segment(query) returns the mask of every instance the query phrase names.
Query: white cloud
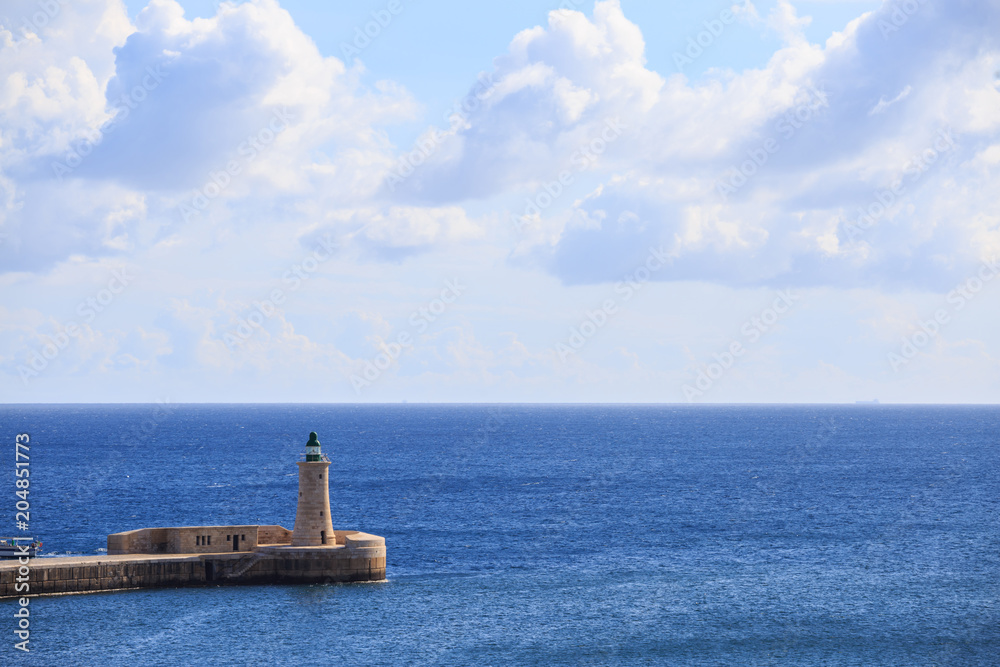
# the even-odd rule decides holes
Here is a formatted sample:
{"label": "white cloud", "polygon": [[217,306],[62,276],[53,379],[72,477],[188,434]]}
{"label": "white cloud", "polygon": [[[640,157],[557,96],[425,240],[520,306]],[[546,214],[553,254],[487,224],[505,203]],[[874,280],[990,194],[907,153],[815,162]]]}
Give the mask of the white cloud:
{"label": "white cloud", "polygon": [[912,86],[908,85],[892,100],[886,100],[885,97],[881,97],[878,104],[869,111],[869,116],[883,113],[891,106],[904,99],[912,92]]}
{"label": "white cloud", "polygon": [[[401,187],[402,198],[443,202],[536,189],[572,164],[574,151],[597,135],[608,117],[620,118],[628,128],[591,169],[605,181],[599,193],[575,203],[573,215],[564,215],[567,202],[545,213],[564,226],[556,241],[517,251],[545,264],[568,283],[610,281],[642,258],[651,244],[668,246],[676,261],[660,280],[704,279],[736,285],[770,283],[851,285],[888,282],[938,289],[948,286],[955,273],[1000,241],[1000,232],[977,216],[997,195],[997,183],[991,173],[970,173],[969,160],[996,140],[1000,124],[1000,92],[994,81],[1000,56],[997,39],[1000,10],[977,3],[926,3],[895,30],[885,30],[886,21],[899,23],[890,5],[860,18],[822,47],[808,43],[801,33],[808,20],[782,1],[766,21],[787,43],[763,68],[723,73],[695,85],[679,74],[665,79],[645,67],[643,36],[624,16],[617,0],[597,3],[592,20],[577,12],[553,11],[547,27],[523,31],[496,62],[497,90],[436,155]],[[879,193],[901,181],[902,187],[872,229],[854,234],[858,210],[878,202]],[[942,148],[938,135],[949,131],[954,141]]]}
{"label": "white cloud", "polygon": [[175,0],[152,0],[131,26],[120,0],[91,0],[65,7],[38,34],[24,34],[16,45],[10,32],[0,32],[0,68],[6,80],[0,94],[0,222],[10,241],[0,248],[0,266],[8,270],[45,269],[75,253],[97,256],[135,247],[136,239],[157,236],[140,233],[139,227],[170,228],[191,220],[192,204],[200,220],[226,220],[228,205],[260,210],[285,197],[305,197],[346,206],[369,200],[392,156],[381,126],[412,115],[415,103],[402,87],[385,81],[371,90],[361,85],[362,68],[347,69],[339,59],[323,56],[275,0],[221,6],[215,18],[187,20]]}
{"label": "white cloud", "polygon": [[324,222],[306,231],[301,239],[304,246],[314,245],[318,238],[331,234],[340,240],[341,245],[352,245],[361,250],[366,256],[393,261],[434,248],[442,249],[448,246],[485,237],[483,227],[468,218],[465,210],[459,206],[435,207],[393,206],[383,207],[364,207],[331,210],[322,215]]}
{"label": "white cloud", "polygon": [[[979,257],[1000,254],[1000,217],[995,212],[1000,160],[1000,11],[988,3],[928,1],[896,30],[885,30],[893,4],[860,18],[819,46],[805,40],[806,19],[787,1],[763,18],[746,2],[739,15],[781,38],[783,45],[763,67],[741,71],[713,70],[697,80],[649,69],[643,34],[614,0],[598,1],[593,15],[555,10],[546,25],[522,31],[494,62],[493,86],[393,192],[383,179],[400,157],[384,128],[415,116],[417,104],[400,85],[323,55],[274,0],[222,6],[216,16],[188,21],[174,0],[153,0],[132,25],[120,0],[80,0],[66,3],[46,24],[23,32],[18,19],[39,7],[37,1],[15,1],[0,32],[0,281],[7,296],[0,314],[1,367],[17,389],[17,365],[55,334],[92,278],[121,258],[140,268],[146,282],[80,334],[38,381],[47,396],[80,397],[96,377],[115,398],[168,378],[200,399],[355,400],[348,378],[407,325],[407,315],[454,273],[469,278],[469,298],[423,334],[365,398],[679,400],[686,367],[710,359],[733,314],[768,290],[746,286],[799,284],[818,305],[761,348],[714,397],[790,399],[789,386],[814,388],[807,398],[831,398],[824,381],[868,397],[879,386],[922,398],[904,379],[880,381],[884,353],[931,305],[892,291],[950,289]],[[584,351],[563,365],[551,346],[646,259],[651,245],[673,258],[638,299]],[[975,386],[988,389],[997,354],[978,333],[990,316],[970,314],[926,353],[933,380],[957,357]],[[576,181],[518,235],[503,212],[540,193],[566,169]],[[235,350],[225,340],[275,288],[289,298]],[[328,234],[341,245],[293,290],[282,278],[303,263]],[[864,360],[835,357],[845,335],[866,345]],[[748,164],[752,173],[723,199],[716,187]],[[51,167],[77,150],[81,161],[59,181]],[[178,212],[200,190],[207,204],[188,220]],[[858,210],[879,207],[872,223],[854,234]],[[264,143],[250,158],[240,147],[250,136]],[[903,191],[879,202],[897,179]],[[241,173],[222,177],[232,161]],[[871,284],[883,291],[844,290]],[[280,133],[268,128],[282,114]]]}

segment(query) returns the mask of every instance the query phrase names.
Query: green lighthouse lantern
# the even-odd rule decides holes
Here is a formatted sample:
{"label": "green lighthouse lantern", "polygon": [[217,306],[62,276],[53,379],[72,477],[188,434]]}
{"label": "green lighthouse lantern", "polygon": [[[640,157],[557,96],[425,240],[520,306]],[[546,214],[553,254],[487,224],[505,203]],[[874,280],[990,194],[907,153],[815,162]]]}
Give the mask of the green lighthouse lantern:
{"label": "green lighthouse lantern", "polygon": [[306,446],[306,462],[318,462],[322,460],[321,450],[321,446],[316,432],[310,432],[310,438]]}

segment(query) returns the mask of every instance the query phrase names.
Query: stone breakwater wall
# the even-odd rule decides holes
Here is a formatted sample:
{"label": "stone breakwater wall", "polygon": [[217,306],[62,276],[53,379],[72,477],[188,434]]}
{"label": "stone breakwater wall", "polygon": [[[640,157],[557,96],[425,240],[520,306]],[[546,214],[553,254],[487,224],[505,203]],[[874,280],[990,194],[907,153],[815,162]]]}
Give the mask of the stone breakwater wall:
{"label": "stone breakwater wall", "polygon": [[310,547],[293,547],[285,545],[262,545],[249,552],[235,552],[184,554],[138,554],[53,558],[31,558],[25,567],[17,559],[0,561],[0,599],[39,595],[169,587],[257,584],[303,584],[378,581],[385,580],[386,554],[384,538],[363,533],[337,535],[345,543],[334,546]]}

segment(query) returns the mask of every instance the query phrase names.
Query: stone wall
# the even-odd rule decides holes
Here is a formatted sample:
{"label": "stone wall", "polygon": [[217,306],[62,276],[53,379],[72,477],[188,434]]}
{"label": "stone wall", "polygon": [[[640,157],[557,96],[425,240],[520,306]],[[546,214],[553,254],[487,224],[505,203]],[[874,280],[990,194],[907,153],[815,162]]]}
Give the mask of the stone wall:
{"label": "stone wall", "polygon": [[162,528],[136,530],[113,534],[108,536],[107,547],[109,554],[142,553],[154,554],[159,553],[169,553],[169,540],[168,529]]}
{"label": "stone wall", "polygon": [[278,546],[264,547],[252,553],[223,553],[202,555],[156,556],[112,556],[29,559],[28,591],[17,590],[18,561],[0,561],[0,598],[63,593],[108,591],[142,588],[250,584],[326,583],[380,581],[385,579],[386,557],[383,538],[356,532],[369,546],[299,548]]}
{"label": "stone wall", "polygon": [[108,555],[137,554],[180,554],[217,553],[234,551],[233,536],[238,535],[237,551],[243,552],[252,551],[258,544],[258,526],[243,525],[233,526],[175,527],[141,529],[108,535],[107,545]]}
{"label": "stone wall", "polygon": [[127,560],[117,560],[113,557],[104,557],[103,561],[90,558],[69,558],[33,559],[29,560],[28,591],[17,590],[17,567],[8,567],[6,560],[0,567],[0,597],[18,597],[28,595],[79,592],[91,592],[163,586],[178,587],[205,582],[205,564],[197,557],[167,559]]}
{"label": "stone wall", "polygon": [[[254,550],[258,543],[258,526],[241,525],[243,526],[214,526],[190,527],[171,529],[170,553],[215,553],[239,551],[246,552]],[[234,545],[234,536],[238,538]]]}
{"label": "stone wall", "polygon": [[258,526],[258,537],[257,541],[259,545],[272,544],[290,544],[292,537],[292,531],[280,526],[273,525],[269,526]]}
{"label": "stone wall", "polygon": [[386,565],[384,545],[381,549],[322,548],[308,549],[297,548],[265,547],[252,556],[243,558],[233,562],[236,567],[228,567],[226,562],[217,562],[213,567],[214,582],[223,584],[316,583],[327,583],[381,581],[385,579]]}

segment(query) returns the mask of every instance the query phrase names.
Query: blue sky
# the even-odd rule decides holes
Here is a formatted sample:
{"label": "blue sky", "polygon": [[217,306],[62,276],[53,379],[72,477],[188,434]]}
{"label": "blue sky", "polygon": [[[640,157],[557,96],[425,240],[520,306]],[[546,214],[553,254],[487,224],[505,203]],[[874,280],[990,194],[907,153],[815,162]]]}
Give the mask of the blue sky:
{"label": "blue sky", "polygon": [[0,398],[4,402],[282,401],[747,402],[994,402],[998,399],[1000,215],[996,207],[1000,152],[1000,9],[982,2],[644,2],[632,0],[485,3],[208,1],[14,0],[0,12]]}

